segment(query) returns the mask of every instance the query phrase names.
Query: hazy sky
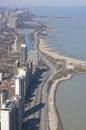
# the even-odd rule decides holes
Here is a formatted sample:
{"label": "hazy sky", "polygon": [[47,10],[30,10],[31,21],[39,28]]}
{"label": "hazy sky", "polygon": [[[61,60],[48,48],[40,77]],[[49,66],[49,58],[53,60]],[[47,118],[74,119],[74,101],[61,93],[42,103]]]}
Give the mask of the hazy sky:
{"label": "hazy sky", "polygon": [[72,5],[77,6],[75,5],[80,6],[86,6],[86,0],[0,0],[0,6],[40,6],[38,5],[45,6],[45,5],[48,6],[46,5],[51,6],[55,6],[53,5],[58,6],[62,6],[66,5],[64,6]]}

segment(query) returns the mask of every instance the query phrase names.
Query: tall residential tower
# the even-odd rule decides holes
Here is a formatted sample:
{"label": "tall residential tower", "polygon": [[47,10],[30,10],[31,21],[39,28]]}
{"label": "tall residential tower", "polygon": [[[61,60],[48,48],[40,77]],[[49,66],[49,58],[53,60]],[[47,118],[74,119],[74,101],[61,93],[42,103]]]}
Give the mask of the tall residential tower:
{"label": "tall residential tower", "polygon": [[27,48],[25,44],[22,44],[20,47],[20,62],[21,68],[23,65],[24,67],[27,61]]}
{"label": "tall residential tower", "polygon": [[1,130],[18,130],[18,123],[17,125],[18,121],[17,118],[18,120],[17,115],[17,108],[15,102],[10,102],[12,101],[7,100],[3,105],[1,109]]}

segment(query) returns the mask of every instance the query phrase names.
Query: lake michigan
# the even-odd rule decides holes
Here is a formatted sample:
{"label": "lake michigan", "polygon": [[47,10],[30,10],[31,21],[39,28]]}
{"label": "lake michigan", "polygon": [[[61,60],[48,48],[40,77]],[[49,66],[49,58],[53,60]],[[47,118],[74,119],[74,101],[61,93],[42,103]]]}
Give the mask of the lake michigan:
{"label": "lake michigan", "polygon": [[[58,52],[59,54],[75,58],[86,61],[86,8],[84,7],[31,7],[32,10],[34,14],[41,16],[52,16],[57,18],[39,18],[35,19],[35,20],[44,22],[45,24],[46,25],[52,28],[52,30],[47,33],[49,34],[45,37],[46,45],[52,49],[52,51]],[[64,81],[59,84],[56,94],[56,105],[60,114],[60,115],[64,129],[65,130],[85,130],[86,128],[86,75],[77,75],[79,76],[75,76],[70,80]]]}

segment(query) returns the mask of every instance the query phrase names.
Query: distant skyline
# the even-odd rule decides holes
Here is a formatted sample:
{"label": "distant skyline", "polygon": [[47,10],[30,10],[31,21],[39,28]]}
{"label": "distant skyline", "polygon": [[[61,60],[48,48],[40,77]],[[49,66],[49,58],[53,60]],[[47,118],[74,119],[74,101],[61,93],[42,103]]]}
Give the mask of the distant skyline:
{"label": "distant skyline", "polygon": [[9,6],[16,7],[24,7],[27,6],[25,7],[34,6],[86,6],[86,0],[30,0],[32,1],[28,0],[0,0],[0,7],[5,7]]}

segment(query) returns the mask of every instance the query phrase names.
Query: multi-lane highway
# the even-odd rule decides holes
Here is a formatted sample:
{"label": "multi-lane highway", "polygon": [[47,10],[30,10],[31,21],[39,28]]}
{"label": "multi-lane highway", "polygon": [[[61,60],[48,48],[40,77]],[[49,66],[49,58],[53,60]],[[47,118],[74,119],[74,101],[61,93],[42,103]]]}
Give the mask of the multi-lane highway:
{"label": "multi-lane highway", "polygon": [[33,92],[33,95],[31,103],[30,102],[27,108],[26,107],[26,112],[27,114],[25,120],[26,123],[24,124],[26,125],[25,130],[49,130],[48,121],[48,111],[47,113],[48,109],[48,94],[49,80],[50,82],[53,78],[55,74],[55,70],[56,71],[52,64],[51,63],[47,58],[46,56],[41,53],[38,49],[38,32],[35,32],[34,35],[34,45],[33,43],[34,47],[33,46],[34,50],[39,51],[39,54],[41,58],[49,68],[45,73],[44,71],[41,75],[40,74],[41,78],[39,77],[38,81],[35,81],[33,87],[33,88],[36,87]]}

